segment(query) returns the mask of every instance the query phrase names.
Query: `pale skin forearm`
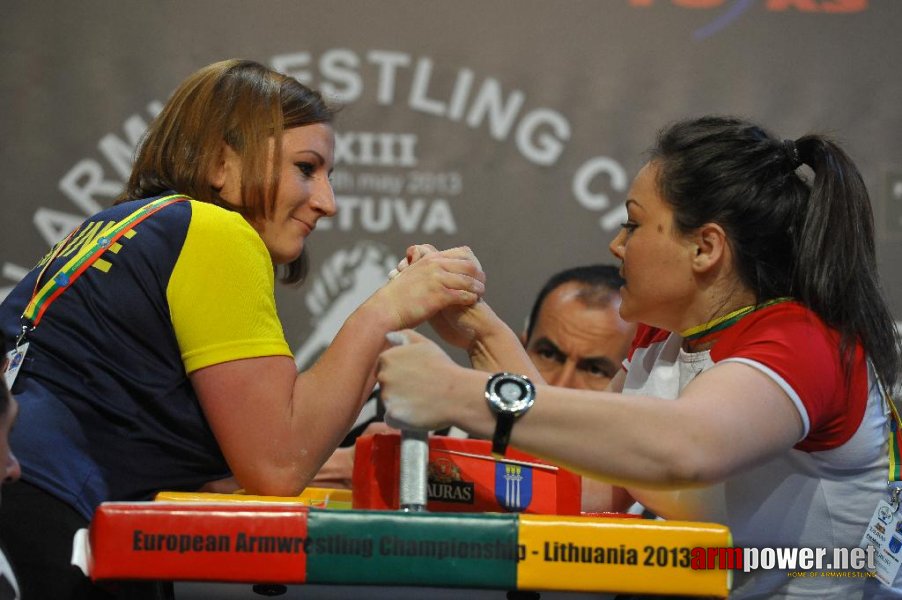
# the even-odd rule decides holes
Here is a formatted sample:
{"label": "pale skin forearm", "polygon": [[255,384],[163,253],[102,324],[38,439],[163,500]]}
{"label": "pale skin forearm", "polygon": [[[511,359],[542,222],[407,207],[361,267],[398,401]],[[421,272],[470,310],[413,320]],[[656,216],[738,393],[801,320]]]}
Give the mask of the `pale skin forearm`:
{"label": "pale skin forearm", "polygon": [[[656,400],[638,397],[626,399],[616,394],[593,393],[593,398],[586,400],[586,392],[539,385],[537,389],[537,402],[530,411],[515,423],[510,445],[585,475],[600,477],[610,482],[622,484],[660,484],[665,481],[677,486],[688,485],[690,479],[668,466],[675,450],[673,444],[666,443],[668,435],[662,435],[639,446],[618,433],[626,429],[633,429],[637,424],[636,403],[648,403]],[[482,396],[486,378],[482,375],[474,376],[470,371],[455,374],[451,388],[445,394],[458,408],[449,418],[454,425],[480,437],[490,438],[494,429],[495,419]],[[662,430],[670,425],[649,415],[651,422],[644,422],[647,427]],[[650,413],[647,409],[638,413]]]}
{"label": "pale skin forearm", "polygon": [[[544,409],[524,416],[516,426],[511,443],[527,451],[541,455],[547,459],[590,476],[598,476],[611,483],[622,485],[685,486],[702,484],[706,478],[680,463],[680,457],[684,456],[686,443],[680,434],[671,435],[669,430],[690,418],[679,411],[663,411],[667,416],[656,416],[650,404],[661,401],[643,397],[627,398],[611,394],[598,394],[589,400],[582,394],[571,396],[558,388],[541,388],[548,400]],[[627,432],[634,433],[641,422],[643,428],[658,432],[655,436],[644,436],[641,441],[634,435],[623,435]],[[549,390],[556,390],[552,398]]]}
{"label": "pale skin forearm", "polygon": [[467,350],[473,369],[493,373],[501,371],[508,371],[525,375],[540,384],[544,381],[523,347],[518,337],[494,312],[484,300],[477,305],[466,309],[470,317],[466,321],[473,331],[473,338]]}
{"label": "pale skin forearm", "polygon": [[304,484],[312,477],[349,430],[359,412],[362,402],[367,398],[375,383],[372,368],[380,352],[386,347],[385,334],[397,327],[396,319],[388,318],[364,304],[349,317],[329,346],[313,366],[298,375],[293,387],[292,400],[295,410],[291,413],[296,430],[296,439],[308,439],[309,463],[303,470]]}
{"label": "pale skin forearm", "polygon": [[[799,439],[802,429],[799,414],[783,391],[765,375],[748,366],[733,363],[720,366],[697,377],[677,400],[565,389],[538,385],[536,404],[513,428],[511,443],[518,448],[575,471],[626,486],[675,489],[713,483],[789,449]],[[483,397],[487,374],[458,367],[436,352],[407,347],[388,350],[380,360],[379,378],[390,414],[400,421],[430,428],[448,422],[478,437],[491,437],[496,422]],[[429,372],[430,401],[418,391],[417,371],[424,368]]]}
{"label": "pale skin forearm", "polygon": [[[549,400],[526,415],[515,426],[511,441],[514,445],[555,462],[624,486],[669,489],[711,484],[789,448],[797,441],[801,431],[801,421],[787,399],[776,411],[784,419],[770,422],[765,417],[755,426],[737,415],[713,416],[707,403],[688,397],[672,401],[646,397],[540,387],[540,392]],[[771,436],[762,434],[770,428]]]}

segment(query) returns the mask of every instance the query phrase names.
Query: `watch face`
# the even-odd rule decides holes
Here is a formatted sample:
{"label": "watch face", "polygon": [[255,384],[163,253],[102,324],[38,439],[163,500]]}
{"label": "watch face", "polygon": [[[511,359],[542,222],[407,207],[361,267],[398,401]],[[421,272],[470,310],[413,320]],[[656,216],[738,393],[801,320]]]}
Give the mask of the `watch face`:
{"label": "watch face", "polygon": [[498,394],[505,403],[512,404],[522,399],[526,394],[525,387],[518,382],[510,380],[501,383],[498,390]]}
{"label": "watch face", "polygon": [[497,412],[509,413],[518,416],[532,405],[535,397],[535,389],[531,382],[526,378],[518,375],[506,373],[499,373],[492,377],[487,384],[486,397],[493,410]]}

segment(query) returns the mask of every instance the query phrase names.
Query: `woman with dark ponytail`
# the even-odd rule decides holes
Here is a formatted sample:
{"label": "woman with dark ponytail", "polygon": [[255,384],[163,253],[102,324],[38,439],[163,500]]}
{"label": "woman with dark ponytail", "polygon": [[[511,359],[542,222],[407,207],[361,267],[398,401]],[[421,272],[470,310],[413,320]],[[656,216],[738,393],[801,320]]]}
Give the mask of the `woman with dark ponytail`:
{"label": "woman with dark ponytail", "polygon": [[[736,256],[738,273],[760,303],[780,297],[793,297],[841,334],[843,348],[850,352],[859,340],[879,374],[890,387],[895,383],[900,363],[893,319],[881,294],[876,265],[873,217],[868,194],[859,172],[847,154],[828,138],[807,134],[796,141],[776,139],[757,126],[736,119],[706,118],[676,124],[661,134],[651,159],[660,166],[659,185],[675,211],[675,225],[685,234],[711,220],[725,228]],[[814,173],[810,184],[799,170],[804,164]]]}
{"label": "woman with dark ponytail", "polygon": [[[891,440],[891,400],[881,392],[896,385],[900,367],[899,341],[877,278],[873,219],[868,194],[856,166],[838,145],[817,134],[786,141],[751,123],[736,118],[707,117],[675,123],[661,132],[648,162],[636,176],[626,201],[628,220],[609,248],[622,264],[621,317],[640,323],[630,354],[606,393],[546,387],[512,334],[484,303],[443,311],[441,333],[454,324],[458,343],[466,342],[474,366],[482,371],[523,373],[536,380],[534,406],[525,398],[508,440],[516,447],[629,489],[633,497],[664,518],[722,522],[730,526],[736,546],[764,548],[825,548],[827,557],[809,577],[789,577],[786,571],[758,569],[735,576],[733,598],[899,598],[902,586],[894,570],[877,570],[877,576],[824,577],[817,569],[849,570],[831,563],[834,548],[856,549],[862,543],[878,545],[869,524],[878,507],[892,502],[898,445]],[[504,426],[489,402],[486,373],[461,368],[423,337],[408,331],[408,344],[382,352],[378,377],[390,420],[411,426],[437,428],[454,425],[474,435],[492,438]],[[529,395],[529,384],[510,387]]]}

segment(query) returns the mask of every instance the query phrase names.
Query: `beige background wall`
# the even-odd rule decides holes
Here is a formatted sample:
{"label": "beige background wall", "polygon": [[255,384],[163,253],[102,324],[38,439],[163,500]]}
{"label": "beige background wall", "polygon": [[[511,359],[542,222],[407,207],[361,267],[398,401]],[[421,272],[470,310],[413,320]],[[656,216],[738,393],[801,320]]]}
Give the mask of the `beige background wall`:
{"label": "beige background wall", "polygon": [[312,238],[313,273],[304,287],[277,292],[288,339],[303,364],[314,358],[331,337],[343,316],[376,286],[410,243],[427,241],[442,247],[468,243],[479,255],[489,276],[488,298],[505,319],[519,327],[539,286],[551,272],[576,264],[613,261],[606,248],[621,220],[626,190],[658,128],[673,119],[706,113],[733,113],[759,120],[785,138],[813,130],[830,132],[842,141],[863,170],[878,215],[880,269],[897,319],[902,320],[902,75],[902,3],[897,0],[517,0],[147,1],[13,2],[0,2],[0,297],[57,240],[86,214],[108,204],[125,179],[134,146],[146,124],[179,81],[202,65],[229,57],[249,57],[293,74],[347,105],[339,119],[335,183],[341,214]]}

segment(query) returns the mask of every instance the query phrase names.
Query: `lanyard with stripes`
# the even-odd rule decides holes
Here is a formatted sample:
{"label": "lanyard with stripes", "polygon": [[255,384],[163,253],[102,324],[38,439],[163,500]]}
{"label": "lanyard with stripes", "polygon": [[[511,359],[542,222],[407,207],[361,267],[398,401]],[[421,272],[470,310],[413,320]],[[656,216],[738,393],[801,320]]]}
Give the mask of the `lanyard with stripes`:
{"label": "lanyard with stripes", "polygon": [[886,389],[881,385],[883,395],[891,413],[890,430],[888,445],[889,467],[888,480],[889,486],[899,489],[902,485],[902,423],[898,411],[892,398]]}
{"label": "lanyard with stripes", "polygon": [[870,365],[874,370],[874,375],[877,380],[877,385],[889,411],[889,440],[887,444],[887,454],[889,454],[889,473],[886,478],[892,494],[894,502],[899,503],[899,497],[902,493],[902,419],[899,419],[899,411],[888,390],[877,374],[877,369]]}
{"label": "lanyard with stripes", "polygon": [[[190,200],[186,195],[171,195],[158,199],[143,206],[132,213],[109,230],[104,232],[91,244],[87,244],[82,248],[42,286],[40,284],[43,272],[38,276],[33,295],[22,315],[23,327],[23,335],[37,326],[49,306],[83,273],[108,249],[114,245],[120,238],[139,223],[159,210],[173,203]],[[59,256],[71,238],[72,233],[58,247],[53,256],[46,262],[45,270]]]}
{"label": "lanyard with stripes", "polygon": [[886,404],[888,409],[885,414],[889,414],[888,459],[888,472],[887,481],[890,492],[892,504],[898,507],[902,493],[902,422],[893,399],[877,372],[876,368],[872,362],[868,359],[868,365],[873,374],[878,390]]}
{"label": "lanyard with stripes", "polygon": [[737,322],[746,315],[757,310],[776,304],[793,300],[789,297],[778,297],[756,305],[751,305],[740,308],[727,314],[697,326],[679,332],[680,336],[687,341],[694,341],[708,335],[722,330]]}

